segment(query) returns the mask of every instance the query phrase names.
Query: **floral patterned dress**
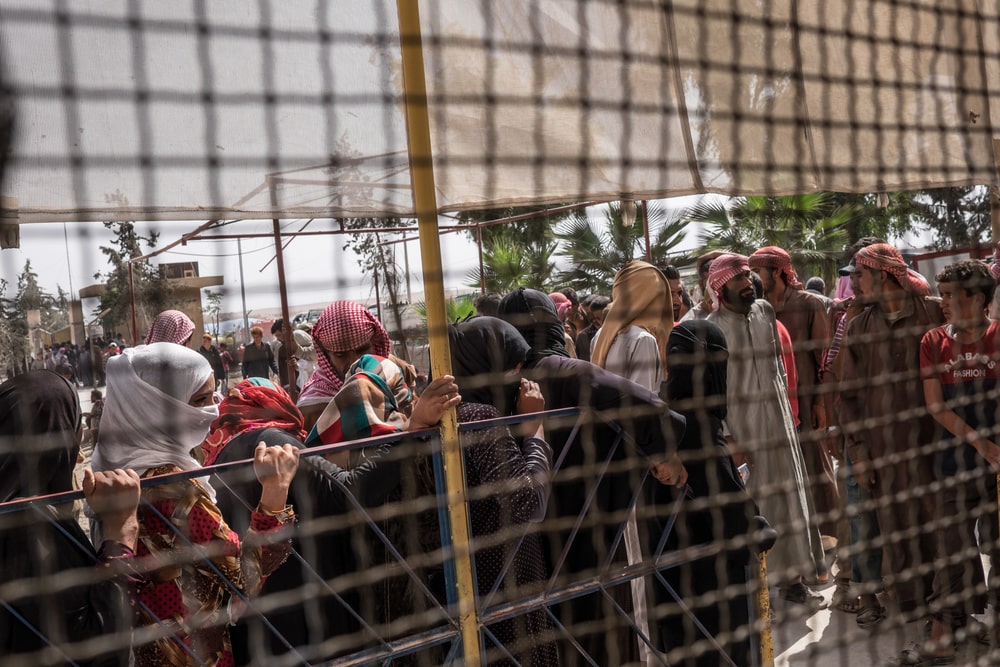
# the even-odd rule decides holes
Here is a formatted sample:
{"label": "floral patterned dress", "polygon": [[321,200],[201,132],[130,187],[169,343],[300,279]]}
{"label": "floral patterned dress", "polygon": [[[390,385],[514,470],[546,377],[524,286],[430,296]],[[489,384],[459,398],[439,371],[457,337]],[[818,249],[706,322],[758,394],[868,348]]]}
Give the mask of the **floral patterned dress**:
{"label": "floral patterned dress", "polygon": [[[260,589],[265,578],[280,566],[291,552],[291,537],[272,535],[293,520],[290,516],[275,516],[256,510],[252,514],[250,528],[242,541],[228,526],[202,486],[194,479],[144,489],[139,512],[140,531],[137,557],[151,560],[148,585],[139,593],[141,604],[138,622],[139,627],[161,624],[168,632],[157,640],[144,643],[138,636],[135,648],[136,664],[148,667],[204,664],[210,667],[227,667],[234,664],[227,627],[244,607],[232,589],[252,598]],[[148,470],[144,477],[178,472],[172,465]]]}

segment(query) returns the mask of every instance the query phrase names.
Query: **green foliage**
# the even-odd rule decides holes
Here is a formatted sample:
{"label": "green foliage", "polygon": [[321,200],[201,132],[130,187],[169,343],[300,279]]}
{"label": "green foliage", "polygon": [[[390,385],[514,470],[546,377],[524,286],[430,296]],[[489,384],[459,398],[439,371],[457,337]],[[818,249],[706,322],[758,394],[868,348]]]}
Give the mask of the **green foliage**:
{"label": "green foliage", "polygon": [[223,296],[222,291],[208,290],[205,294],[206,301],[208,302],[208,307],[203,309],[205,313],[209,315],[210,319],[214,321],[214,332],[216,336],[219,334],[219,319],[221,311]]}
{"label": "green foliage", "polygon": [[[129,277],[129,260],[140,257],[147,253],[142,248],[151,249],[156,245],[158,234],[152,231],[147,237],[136,231],[134,222],[105,221],[104,226],[115,233],[110,246],[101,246],[100,251],[106,256],[109,269],[104,273],[95,273],[95,279],[103,280],[107,289],[100,299],[100,312],[107,311],[101,320],[106,332],[124,331],[130,329],[132,292]],[[136,310],[141,328],[163,310],[167,309],[171,290],[168,282],[158,267],[146,261],[132,262]]]}
{"label": "green foliage", "polygon": [[[445,301],[446,318],[449,323],[457,323],[462,322],[476,315],[476,311],[472,295],[463,295],[455,298],[447,298]],[[427,324],[427,308],[425,302],[419,302],[411,306],[414,313],[417,314],[422,321],[425,328]]]}
{"label": "green foliage", "polygon": [[630,226],[623,225],[620,203],[608,203],[601,222],[590,219],[582,210],[557,227],[556,237],[561,243],[559,255],[567,260],[570,266],[557,276],[558,285],[571,287],[580,292],[609,294],[616,273],[630,261],[645,258],[644,220],[648,219],[651,261],[655,264],[666,263],[672,250],[684,240],[686,222],[677,216],[668,216],[662,207],[653,201],[646,206],[637,203],[636,221]]}
{"label": "green foliage", "polygon": [[706,226],[699,236],[701,247],[699,254],[712,250],[722,250],[747,255],[764,246],[774,245],[783,248],[791,255],[793,264],[799,276],[821,275],[827,282],[832,281],[845,247],[851,242],[850,228],[857,226],[865,210],[856,202],[842,202],[828,192],[811,194],[774,197],[740,197],[727,200],[705,199],[679,214],[684,221],[701,223]]}
{"label": "green foliage", "polygon": [[57,285],[57,296],[53,296],[39,286],[37,273],[33,270],[30,260],[26,260],[23,270],[18,276],[17,281],[18,292],[14,300],[14,306],[13,317],[16,330],[28,336],[28,311],[38,310],[39,314],[39,326],[46,331],[54,332],[67,326],[69,321],[69,305],[66,293]]}
{"label": "green foliage", "polygon": [[402,344],[398,347],[403,355],[408,348],[405,343],[405,334],[402,317],[405,306],[401,293],[404,287],[405,274],[395,261],[394,245],[381,245],[385,235],[378,232],[378,228],[390,228],[402,226],[400,219],[393,217],[386,218],[351,218],[341,221],[345,229],[359,230],[359,233],[346,236],[345,249],[351,249],[361,257],[362,267],[373,280],[378,280],[380,297],[383,301],[388,303],[388,311],[393,320],[392,324],[389,328]]}
{"label": "green foliage", "polygon": [[9,286],[6,280],[0,279],[0,370],[14,368],[22,371],[30,354],[30,344],[28,334],[27,320],[22,317],[17,300],[6,296],[7,290]]}
{"label": "green foliage", "polygon": [[911,203],[919,220],[934,234],[933,247],[940,249],[972,247],[989,244],[991,232],[990,206],[988,188],[984,186],[956,187],[921,191],[910,195]]}
{"label": "green foliage", "polygon": [[483,258],[483,276],[477,266],[466,277],[466,285],[478,289],[485,285],[485,291],[503,294],[522,286],[547,291],[553,286],[555,269],[554,254],[558,245],[551,232],[552,225],[568,216],[567,212],[548,215],[535,209],[510,207],[506,208],[458,213],[460,223],[469,224],[507,218],[528,213],[539,212],[538,217],[487,226],[465,232],[472,242],[477,244],[481,233]]}
{"label": "green foliage", "polygon": [[486,292],[494,292],[502,295],[522,286],[548,292],[553,283],[552,277],[555,267],[553,255],[557,247],[556,240],[547,239],[528,245],[504,235],[497,235],[489,245],[484,244],[483,253],[483,279],[477,266],[467,276],[466,285],[475,288],[485,287]]}

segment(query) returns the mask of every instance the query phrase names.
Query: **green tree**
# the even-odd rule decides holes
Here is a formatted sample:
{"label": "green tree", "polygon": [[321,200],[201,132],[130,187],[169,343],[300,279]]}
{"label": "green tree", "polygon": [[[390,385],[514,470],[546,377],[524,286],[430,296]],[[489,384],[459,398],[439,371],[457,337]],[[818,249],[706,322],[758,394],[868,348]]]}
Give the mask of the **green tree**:
{"label": "green tree", "polygon": [[54,297],[39,286],[37,274],[32,267],[30,260],[26,260],[25,264],[17,279],[17,293],[13,302],[14,306],[10,314],[11,318],[12,330],[25,337],[25,349],[30,349],[31,332],[28,322],[28,313],[36,310],[39,314],[38,326],[43,330],[53,332],[68,326],[69,317],[68,310],[68,300],[65,292],[57,285],[58,296]]}
{"label": "green tree", "polygon": [[482,276],[477,266],[467,275],[466,286],[485,289],[485,293],[493,292],[503,295],[519,287],[527,287],[548,292],[553,284],[555,265],[553,257],[558,245],[555,239],[545,239],[527,245],[510,235],[498,235],[488,244],[484,243],[483,254],[483,269]]}
{"label": "green tree", "polygon": [[914,192],[889,192],[887,193],[829,193],[836,206],[854,206],[859,213],[846,225],[849,245],[863,237],[877,237],[889,240],[901,237],[908,233],[921,229],[920,213],[914,204]]}
{"label": "green tree", "polygon": [[6,280],[0,279],[0,367],[12,370],[17,373],[25,371],[31,350],[26,319],[22,317],[17,299],[7,297],[6,293],[9,286]]}
{"label": "green tree", "polygon": [[939,249],[974,247],[988,244],[991,236],[990,207],[988,189],[985,185],[971,187],[954,187],[919,191],[911,194],[911,201],[917,217],[934,235],[932,245]]}
{"label": "green tree", "polygon": [[[150,249],[155,247],[159,234],[151,231],[148,236],[140,234],[135,228],[134,222],[106,221],[103,225],[114,232],[114,238],[110,246],[101,246],[100,250],[106,257],[109,268],[105,273],[95,272],[95,279],[104,281],[106,289],[100,298],[99,312],[108,311],[102,318],[102,325],[106,332],[130,330],[133,291],[130,286],[129,269],[129,260],[143,256]],[[134,261],[132,265],[135,302],[139,329],[145,329],[157,313],[167,309],[171,291],[167,280],[157,266],[152,265],[145,261]]]}
{"label": "green tree", "polygon": [[400,218],[388,217],[386,218],[351,218],[341,221],[345,229],[358,230],[359,233],[347,236],[344,249],[351,249],[361,257],[362,267],[377,283],[380,301],[387,302],[392,320],[387,327],[400,344],[397,349],[404,358],[408,356],[407,335],[404,328],[403,315],[406,307],[402,293],[405,277],[395,260],[394,245],[382,245],[386,233],[379,233],[379,228],[389,228],[401,226]]}
{"label": "green tree", "polygon": [[[446,318],[449,323],[457,323],[462,322],[476,315],[476,311],[473,299],[468,294],[454,298],[450,297],[445,300],[445,304]],[[425,330],[427,325],[427,311],[425,302],[418,302],[412,306],[413,312],[422,320]]]}
{"label": "green tree", "polygon": [[558,255],[568,260],[569,268],[559,273],[557,280],[559,285],[571,287],[580,292],[596,292],[608,294],[618,271],[631,261],[646,258],[644,221],[648,219],[651,261],[656,265],[670,260],[670,254],[684,239],[686,232],[686,222],[678,216],[667,214],[663,207],[655,202],[637,203],[636,221],[627,227],[623,222],[620,203],[610,203],[605,207],[603,220],[596,221],[587,216],[586,211],[579,211],[557,227],[556,237],[561,243]]}
{"label": "green tree", "polygon": [[490,292],[504,294],[518,287],[527,287],[547,291],[553,286],[556,266],[553,258],[559,244],[552,234],[552,227],[570,215],[567,211],[552,214],[528,208],[508,207],[496,209],[462,212],[458,214],[459,223],[470,225],[528,214],[538,214],[531,218],[469,229],[466,234],[473,243],[482,244],[483,262],[482,275],[478,267],[468,273],[465,285]]}
{"label": "green tree", "polygon": [[819,275],[829,282],[833,280],[845,247],[851,242],[849,228],[857,223],[865,210],[856,203],[840,203],[830,192],[774,197],[740,197],[728,199],[706,198],[681,213],[680,217],[686,222],[700,223],[705,226],[699,237],[700,251],[721,250],[747,255],[764,246],[774,245],[785,249],[790,255],[796,271],[800,276]]}
{"label": "green tree", "polygon": [[205,295],[208,307],[203,309],[205,313],[209,315],[210,319],[214,322],[214,334],[218,337],[219,331],[219,319],[221,311],[222,302],[224,294],[220,291],[208,290]]}

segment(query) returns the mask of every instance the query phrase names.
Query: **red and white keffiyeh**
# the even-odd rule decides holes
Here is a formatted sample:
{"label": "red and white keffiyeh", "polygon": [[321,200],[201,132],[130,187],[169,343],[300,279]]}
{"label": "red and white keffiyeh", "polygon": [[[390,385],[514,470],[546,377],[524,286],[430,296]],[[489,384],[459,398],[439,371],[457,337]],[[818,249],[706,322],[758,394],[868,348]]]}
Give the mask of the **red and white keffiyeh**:
{"label": "red and white keffiyeh", "polygon": [[761,248],[750,255],[748,261],[750,268],[764,268],[772,270],[777,270],[783,275],[786,285],[794,289],[800,289],[804,286],[799,280],[792,265],[790,255],[783,249],[777,246],[767,246]]}
{"label": "red and white keffiyeh", "polygon": [[388,357],[391,351],[389,336],[379,320],[363,305],[351,301],[336,301],[326,307],[313,327],[312,337],[317,346],[317,369],[303,388],[297,403],[299,407],[329,402],[343,386],[343,380],[338,377],[327,356],[332,352],[354,351],[371,344],[367,352],[382,357]]}
{"label": "red and white keffiyeh", "polygon": [[146,345],[158,342],[168,342],[186,346],[194,331],[195,326],[193,321],[181,311],[175,310],[166,310],[156,316],[144,341]]}

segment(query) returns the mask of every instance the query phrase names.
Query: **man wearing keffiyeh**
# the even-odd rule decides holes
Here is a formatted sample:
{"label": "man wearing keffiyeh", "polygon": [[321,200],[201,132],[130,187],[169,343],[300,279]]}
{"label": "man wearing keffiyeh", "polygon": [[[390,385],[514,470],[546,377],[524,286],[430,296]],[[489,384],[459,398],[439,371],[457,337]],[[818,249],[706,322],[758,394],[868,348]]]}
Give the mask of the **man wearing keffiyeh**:
{"label": "man wearing keffiyeh", "polygon": [[807,587],[802,578],[814,579],[824,564],[819,532],[812,519],[812,500],[807,488],[807,474],[787,393],[787,384],[773,307],[765,300],[756,298],[747,256],[724,254],[711,261],[707,284],[717,298],[720,307],[705,318],[723,330],[730,354],[727,376],[728,413],[724,422],[730,446],[752,468],[746,489],[781,536],[768,557],[769,575],[777,581],[780,593],[786,601],[814,606],[823,604],[823,597]]}
{"label": "man wearing keffiyeh", "polygon": [[825,444],[826,416],[824,394],[819,391],[825,352],[829,342],[829,328],[825,306],[820,298],[806,291],[796,275],[788,252],[778,246],[766,246],[749,255],[750,268],[760,276],[764,287],[764,296],[774,309],[778,321],[787,329],[793,343],[799,412],[798,417],[801,424],[799,441],[809,476],[809,487],[819,522],[818,528],[824,537],[824,550],[834,548],[837,529],[835,517],[840,508],[832,457]]}
{"label": "man wearing keffiyeh", "polygon": [[[861,298],[869,306],[849,322],[841,354],[844,358],[841,391],[841,423],[848,437],[847,452],[856,482],[874,496],[879,526],[885,539],[883,571],[892,575],[885,583],[893,589],[901,612],[908,615],[925,608],[935,567],[935,535],[927,530],[927,523],[935,517],[927,486],[933,481],[934,455],[921,449],[941,438],[935,420],[924,410],[915,416],[913,408],[924,405],[923,386],[918,370],[920,342],[926,332],[944,323],[939,300],[923,295],[899,250],[887,243],[877,243],[858,250],[849,268]],[[866,582],[873,589],[881,572],[869,574]],[[980,567],[977,553],[969,567]],[[913,537],[899,538],[910,530]],[[855,569],[855,579],[865,574]]]}

